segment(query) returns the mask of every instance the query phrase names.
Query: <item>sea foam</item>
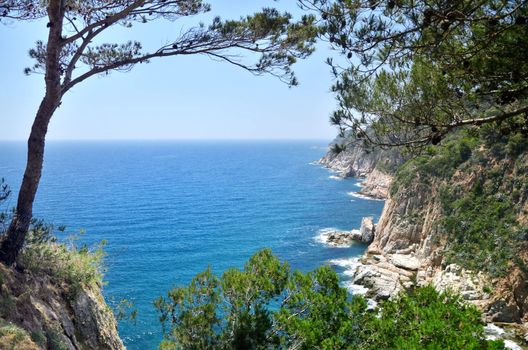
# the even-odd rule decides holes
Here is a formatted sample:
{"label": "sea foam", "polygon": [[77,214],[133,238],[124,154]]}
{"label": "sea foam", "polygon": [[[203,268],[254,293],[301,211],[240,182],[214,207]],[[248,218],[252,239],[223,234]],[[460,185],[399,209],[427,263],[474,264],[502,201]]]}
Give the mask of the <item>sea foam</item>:
{"label": "sea foam", "polygon": [[368,196],[358,193],[359,192],[355,192],[351,191],[353,192],[347,192],[348,195],[357,198],[367,200],[380,201],[384,201],[384,199],[381,199]]}
{"label": "sea foam", "polygon": [[351,246],[354,242],[355,241],[352,241],[348,244],[335,244],[329,243],[328,238],[329,234],[336,231],[340,232],[344,232],[359,233],[359,230],[354,229],[349,231],[336,229],[337,228],[324,228],[319,230],[317,235],[314,238],[315,241],[321,244],[323,244],[329,247],[336,248],[347,248]]}

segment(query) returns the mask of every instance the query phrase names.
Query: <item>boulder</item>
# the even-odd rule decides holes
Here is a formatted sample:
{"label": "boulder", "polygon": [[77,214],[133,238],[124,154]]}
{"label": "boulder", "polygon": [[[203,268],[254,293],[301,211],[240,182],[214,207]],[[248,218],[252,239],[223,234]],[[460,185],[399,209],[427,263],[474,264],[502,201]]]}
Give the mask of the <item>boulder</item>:
{"label": "boulder", "polygon": [[390,262],[395,266],[401,268],[405,270],[416,271],[420,268],[421,264],[421,262],[415,257],[410,255],[398,254],[393,254],[389,256],[389,258]]}
{"label": "boulder", "polygon": [[326,244],[337,247],[343,246],[347,246],[351,245],[355,241],[361,241],[361,235],[359,231],[355,230],[347,231],[342,231],[334,230],[328,232],[324,234],[324,239]]}
{"label": "boulder", "polygon": [[370,244],[374,239],[375,230],[375,226],[373,222],[373,217],[364,217],[362,220],[360,230],[359,230],[361,237],[361,241],[365,243]]}

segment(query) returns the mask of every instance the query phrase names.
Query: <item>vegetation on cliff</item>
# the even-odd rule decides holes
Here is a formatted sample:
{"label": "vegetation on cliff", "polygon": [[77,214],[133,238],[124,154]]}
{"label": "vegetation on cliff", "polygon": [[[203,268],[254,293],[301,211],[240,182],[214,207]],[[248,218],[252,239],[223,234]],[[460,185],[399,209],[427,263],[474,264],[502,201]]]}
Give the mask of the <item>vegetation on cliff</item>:
{"label": "vegetation on cliff", "polygon": [[396,197],[400,191],[406,192],[411,187],[411,183],[420,182],[425,185],[438,187],[443,216],[437,223],[438,235],[435,239],[445,244],[445,264],[454,263],[476,271],[484,270],[495,276],[503,275],[512,267],[516,265],[526,270],[525,263],[521,257],[521,252],[526,249],[528,230],[526,223],[528,196],[528,139],[519,132],[503,135],[500,131],[493,128],[484,128],[479,131],[465,130],[451,137],[439,147],[428,148],[427,153],[417,157],[408,162],[398,171],[391,189],[391,194]]}
{"label": "vegetation on cliff", "polygon": [[267,250],[262,250],[251,257],[242,270],[234,269],[227,270],[221,277],[217,277],[209,269],[197,275],[188,286],[175,288],[169,292],[166,298],[160,297],[155,303],[160,313],[164,327],[165,339],[159,349],[290,349],[409,349],[413,348],[444,349],[503,349],[502,341],[485,341],[481,314],[475,307],[467,304],[459,297],[450,293],[437,293],[431,286],[420,288],[401,294],[393,300],[385,302],[381,308],[369,309],[363,297],[353,297],[339,285],[338,275],[328,267],[321,267],[312,272],[306,273],[291,270],[287,263],[282,263]]}
{"label": "vegetation on cliff", "polygon": [[17,326],[12,324],[6,323],[0,320],[0,349],[7,350],[16,350],[20,349],[29,350],[38,350],[40,349],[31,338],[29,334],[24,330]]}
{"label": "vegetation on cliff", "polygon": [[[53,226],[36,219],[32,219],[28,237],[14,268],[0,263],[0,349],[68,349],[72,348],[103,349],[124,349],[123,345],[117,333],[116,323],[112,312],[106,304],[101,294],[103,268],[102,261],[104,255],[103,244],[92,247],[76,245],[76,236],[71,236],[59,242],[54,235]],[[11,212],[5,210],[0,212],[0,237],[3,233],[4,224],[10,220]],[[0,188],[0,205],[9,195],[9,188],[4,185]]]}

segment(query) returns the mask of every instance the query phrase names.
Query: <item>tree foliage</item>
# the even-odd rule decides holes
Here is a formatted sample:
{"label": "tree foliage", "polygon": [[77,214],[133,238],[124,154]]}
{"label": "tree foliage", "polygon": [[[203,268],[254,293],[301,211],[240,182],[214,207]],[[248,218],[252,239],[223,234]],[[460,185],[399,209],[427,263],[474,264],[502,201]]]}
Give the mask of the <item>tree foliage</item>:
{"label": "tree foliage", "polygon": [[339,127],[342,133],[349,129],[367,144],[421,148],[425,145],[439,143],[448,133],[462,126],[478,126],[489,123],[501,124],[528,133],[528,4],[522,0],[457,0],[453,1],[367,0],[301,0],[302,5],[320,13],[323,32],[333,48],[344,56],[344,60],[328,60],[337,79],[333,89],[340,105],[331,118],[331,122]]}
{"label": "tree foliage", "polygon": [[188,286],[173,288],[165,298],[161,297],[155,301],[155,307],[159,310],[165,336],[160,349],[355,349],[504,349],[501,341],[492,342],[484,340],[481,316],[477,309],[464,303],[461,298],[450,293],[436,293],[432,287],[419,288],[383,304],[381,308],[370,310],[362,297],[353,297],[339,285],[337,274],[328,267],[321,267],[312,272],[306,273],[291,270],[287,263],[282,263],[267,249],[256,253],[246,264],[243,270],[229,269],[220,277],[215,276],[210,268],[196,276]]}
{"label": "tree foliage", "polygon": [[[290,66],[299,58],[304,58],[312,52],[316,29],[312,25],[314,20],[313,16],[304,16],[299,22],[294,22],[290,14],[282,13],[272,8],[265,8],[260,12],[233,20],[223,20],[217,16],[208,26],[201,23],[178,34],[170,41],[151,52],[144,51],[142,42],[135,41],[127,41],[120,43],[108,43],[99,39],[105,31],[116,25],[128,28],[162,19],[175,22],[181,18],[196,16],[210,11],[212,6],[200,0],[92,0],[86,1],[70,0],[44,2],[39,0],[1,0],[0,5],[0,21],[35,20],[48,17],[48,29],[61,25],[62,36],[60,41],[59,68],[62,79],[62,94],[77,84],[93,75],[106,74],[112,71],[129,71],[136,63],[145,63],[154,58],[181,55],[202,54],[234,64],[256,74],[271,73],[292,84],[297,84]],[[35,61],[34,65],[25,69],[26,74],[46,72],[49,57],[48,50],[49,43],[39,40],[29,54]],[[59,23],[55,23],[50,15],[50,7],[53,2],[60,3]],[[260,55],[255,63],[243,61],[240,53],[244,51]]]}

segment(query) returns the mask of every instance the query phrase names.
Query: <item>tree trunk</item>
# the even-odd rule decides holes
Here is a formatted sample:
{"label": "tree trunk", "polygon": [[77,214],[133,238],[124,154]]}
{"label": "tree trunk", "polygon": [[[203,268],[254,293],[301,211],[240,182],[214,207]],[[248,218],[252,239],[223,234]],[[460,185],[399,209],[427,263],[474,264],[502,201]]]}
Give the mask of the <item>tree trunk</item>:
{"label": "tree trunk", "polygon": [[41,103],[40,107],[35,119],[28,142],[27,163],[23,179],[18,196],[17,206],[15,215],[10,224],[5,237],[0,247],[0,260],[9,265],[14,263],[23,245],[31,221],[33,205],[41,175],[44,157],[45,137],[50,119],[55,109],[53,102],[45,97]]}
{"label": "tree trunk", "polygon": [[45,139],[51,117],[60,103],[62,97],[61,84],[61,73],[60,58],[62,35],[64,0],[50,0],[48,5],[49,31],[46,53],[46,71],[45,75],[46,93],[40,105],[34,121],[28,141],[27,163],[23,179],[18,196],[16,211],[7,231],[5,237],[0,246],[0,260],[8,265],[12,265],[16,260],[23,246],[32,218],[33,205],[41,176],[44,157]]}

